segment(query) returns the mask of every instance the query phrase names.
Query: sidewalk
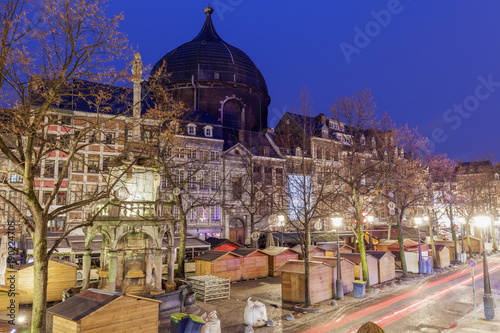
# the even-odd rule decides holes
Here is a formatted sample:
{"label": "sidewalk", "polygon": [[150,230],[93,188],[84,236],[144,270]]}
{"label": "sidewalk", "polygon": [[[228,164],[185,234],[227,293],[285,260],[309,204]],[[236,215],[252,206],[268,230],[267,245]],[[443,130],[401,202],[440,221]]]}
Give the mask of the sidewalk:
{"label": "sidewalk", "polygon": [[474,311],[472,311],[452,328],[443,331],[443,332],[450,333],[475,332],[493,332],[497,333],[500,332],[500,311],[498,310],[500,305],[500,291],[496,291],[494,296],[495,312],[495,319],[491,321],[485,320],[484,309],[481,297],[480,302],[478,296],[477,320],[476,324],[475,318]]}

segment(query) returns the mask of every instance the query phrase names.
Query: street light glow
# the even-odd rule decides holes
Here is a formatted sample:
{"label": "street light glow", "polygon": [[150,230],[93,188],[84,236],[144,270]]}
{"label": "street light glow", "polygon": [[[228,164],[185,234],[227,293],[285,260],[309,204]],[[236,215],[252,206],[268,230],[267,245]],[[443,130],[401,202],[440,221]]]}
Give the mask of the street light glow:
{"label": "street light glow", "polygon": [[488,216],[477,216],[473,218],[475,219],[476,225],[482,228],[485,228],[489,226],[490,224],[491,218]]}
{"label": "street light glow", "polygon": [[339,227],[341,225],[342,219],[341,217],[332,217],[331,220],[334,227]]}
{"label": "street light glow", "polygon": [[423,218],[421,217],[414,217],[415,224],[418,225],[423,221]]}

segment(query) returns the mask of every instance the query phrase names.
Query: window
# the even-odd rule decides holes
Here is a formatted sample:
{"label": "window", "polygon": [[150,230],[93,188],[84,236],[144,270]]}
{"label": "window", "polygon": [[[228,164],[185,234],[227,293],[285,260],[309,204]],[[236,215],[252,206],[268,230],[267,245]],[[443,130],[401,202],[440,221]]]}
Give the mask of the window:
{"label": "window", "polygon": [[109,168],[111,157],[107,156],[108,157],[103,157],[103,163],[102,167],[103,171],[108,171],[109,169]]}
{"label": "window", "polygon": [[99,155],[89,155],[88,158],[88,172],[91,173],[98,173],[99,171]]}
{"label": "window", "polygon": [[254,165],[253,170],[253,177],[256,182],[260,181],[261,179],[261,166],[259,165]]}
{"label": "window", "polygon": [[330,160],[330,149],[325,149],[325,160]]}
{"label": "window", "polygon": [[48,221],[48,231],[51,232],[62,232],[64,228],[64,221],[62,220],[52,220]]}
{"label": "window", "polygon": [[240,177],[233,177],[232,180],[232,196],[233,200],[241,200],[242,198],[243,187],[242,186],[242,178]]}
{"label": "window", "polygon": [[142,130],[142,136],[143,140],[147,143],[154,144],[158,143],[157,142],[158,133],[156,129],[152,127],[144,127]]}
{"label": "window", "polygon": [[213,161],[218,161],[220,156],[219,152],[217,151],[211,151],[210,154],[210,160]]}
{"label": "window", "polygon": [[70,126],[72,123],[72,117],[68,116],[61,116],[61,126]]}
{"label": "window", "polygon": [[227,128],[240,129],[241,127],[241,115],[242,111],[240,106],[235,100],[231,100],[224,103],[223,108],[222,114],[223,120],[223,126]]}
{"label": "window", "polygon": [[56,200],[56,204],[59,205],[66,205],[67,192],[58,192],[57,195]]}
{"label": "window", "polygon": [[[62,173],[63,175],[63,170],[65,162],[63,160],[59,160],[58,163],[58,177],[61,177]],[[67,177],[67,170],[63,177],[63,179],[66,179]]]}
{"label": "window", "polygon": [[209,182],[208,183],[208,178],[206,173],[202,171],[199,171],[200,179],[199,183],[200,187],[200,190],[208,190]]}
{"label": "window", "polygon": [[85,135],[81,133],[83,132],[79,130],[75,130],[74,133],[74,139],[77,140],[79,141],[77,142],[85,142],[86,140]]}
{"label": "window", "polygon": [[318,147],[316,153],[316,158],[318,159],[322,159],[322,151],[320,147]]}
{"label": "window", "polygon": [[205,136],[208,137],[212,137],[213,133],[212,135],[212,129],[214,129],[210,126],[206,126],[208,127],[205,127]]}
{"label": "window", "polygon": [[273,171],[272,167],[265,167],[264,170],[264,180],[266,185],[272,185],[272,171]]}
{"label": "window", "polygon": [[191,135],[195,135],[196,133],[196,125],[192,124],[189,124],[188,127],[188,134]]}
{"label": "window", "polygon": [[21,183],[23,182],[23,178],[20,175],[16,174],[11,174],[10,177],[10,183]]}
{"label": "window", "polygon": [[196,159],[197,157],[197,152],[196,148],[191,148],[193,149],[187,149],[187,154],[189,159]]}
{"label": "window", "polygon": [[281,168],[276,168],[275,171],[276,185],[283,185],[283,169]]}
{"label": "window", "polygon": [[178,155],[177,153],[178,158],[184,159],[185,158],[185,154],[186,152],[184,148],[178,148]]}
{"label": "window", "polygon": [[75,155],[72,161],[72,172],[83,172],[84,170],[84,166],[83,157],[81,156]]}
{"label": "window", "polygon": [[219,186],[219,173],[218,171],[214,171],[211,175],[211,189],[214,191],[218,190]]}
{"label": "window", "polygon": [[47,160],[45,161],[44,176],[46,178],[54,178],[55,168],[55,161],[51,160]]}
{"label": "window", "polygon": [[364,135],[362,135],[360,139],[361,146],[362,144],[363,146],[366,145],[366,140]]}
{"label": "window", "polygon": [[264,150],[264,155],[265,157],[269,157],[270,153],[269,147],[264,147],[263,152]]}
{"label": "window", "polygon": [[326,129],[324,130],[322,130],[322,138],[328,138],[328,130]]}
{"label": "window", "polygon": [[42,204],[45,205],[46,205],[49,199],[51,192],[49,191],[44,191],[43,193],[42,200]]}
{"label": "window", "polygon": [[219,223],[220,221],[220,211],[219,206],[215,206],[211,207],[211,222],[214,223]]}
{"label": "window", "polygon": [[116,140],[115,141],[116,135],[115,133],[106,133],[104,134],[105,138],[105,143],[109,145],[114,145]]}
{"label": "window", "polygon": [[95,143],[97,140],[97,133],[94,131],[90,133],[89,136],[89,143]]}
{"label": "window", "polygon": [[71,188],[72,202],[74,203],[83,200],[83,185],[81,184],[74,184],[70,186],[72,187]]}

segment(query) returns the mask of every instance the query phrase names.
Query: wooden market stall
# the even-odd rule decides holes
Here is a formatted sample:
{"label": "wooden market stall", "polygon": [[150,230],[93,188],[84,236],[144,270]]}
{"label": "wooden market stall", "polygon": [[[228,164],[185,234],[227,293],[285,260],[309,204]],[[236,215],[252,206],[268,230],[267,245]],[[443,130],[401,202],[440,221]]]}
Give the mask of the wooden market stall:
{"label": "wooden market stall", "polygon": [[[443,240],[438,239],[434,240],[435,245],[439,244],[444,245],[445,245],[449,248],[450,256],[450,260],[454,259],[455,253],[455,242],[452,240]],[[462,251],[462,246],[461,239],[458,239],[457,242],[457,254],[459,255]],[[464,241],[465,245],[467,241],[465,237]],[[466,247],[467,249],[467,244]]]}
{"label": "wooden market stall", "polygon": [[269,257],[267,254],[257,249],[245,248],[238,248],[232,251],[232,252],[237,254],[241,256],[241,278],[246,280],[251,279],[269,277],[269,264],[268,266]]}
{"label": "wooden market stall", "polygon": [[[63,290],[69,288],[76,286],[78,265],[70,262],[56,259],[50,259],[48,266],[47,300],[47,302],[62,301]],[[34,272],[34,263],[21,265],[17,271],[16,290],[23,290],[25,293],[20,294],[20,304],[32,304],[33,300]]]}
{"label": "wooden market stall", "polygon": [[243,247],[242,245],[231,241],[232,240],[222,238],[222,239],[211,237],[205,240],[206,243],[207,241],[210,245],[210,249],[212,250],[225,251],[233,251],[233,250],[238,248]]}
{"label": "wooden market stall", "polygon": [[[341,274],[343,285],[343,291],[344,295],[349,293],[353,291],[353,282],[355,279],[354,275],[355,267],[354,263],[345,258],[341,258],[340,268],[341,270]],[[337,275],[337,258],[329,257],[313,257],[311,260],[325,263],[332,266],[332,283],[335,291],[335,286]]]}
{"label": "wooden market stall", "polygon": [[158,332],[159,310],[159,305],[160,301],[138,296],[126,294],[118,292],[113,292],[90,288],[48,309],[48,313],[53,316],[52,333],[119,332]]}
{"label": "wooden market stall", "polygon": [[231,282],[241,280],[241,256],[232,252],[209,250],[195,258],[195,275],[199,276],[202,275],[213,275],[225,278],[229,278]]}
{"label": "wooden market stall", "polygon": [[[369,284],[374,285],[379,283],[378,278],[378,266],[377,259],[371,255],[367,253],[366,255],[367,259],[367,264],[369,279]],[[361,257],[360,253],[340,253],[341,257],[349,260],[355,264],[355,279],[359,280],[363,280],[363,276],[361,268]]]}
{"label": "wooden market stall", "polygon": [[[337,254],[337,243],[325,243],[319,248],[325,251],[325,256],[330,257],[335,257]],[[340,243],[340,252],[343,253],[352,253],[354,252],[354,248],[346,244]]]}
{"label": "wooden market stall", "polygon": [[[378,244],[374,245],[374,250],[377,251],[399,251],[399,241],[397,240],[392,239],[390,240],[380,240]],[[411,248],[418,247],[418,242],[414,240],[408,238],[402,239],[404,240],[402,241],[406,251],[406,248]]]}
{"label": "wooden market stall", "polygon": [[298,255],[296,252],[292,251],[287,247],[282,247],[273,246],[260,250],[265,253],[269,256],[268,265],[268,274],[272,277],[277,276],[281,276],[281,273],[277,269],[289,260],[298,260]]}
{"label": "wooden market stall", "polygon": [[396,277],[395,255],[389,252],[383,251],[366,251],[371,255],[377,259],[378,277],[379,283],[390,281]]}
{"label": "wooden market stall", "polygon": [[[316,246],[310,245],[309,248],[309,258],[311,258],[314,256],[325,256],[325,250],[322,249]],[[298,254],[299,261],[304,259],[300,245],[297,245],[289,249],[292,251],[293,251]]]}
{"label": "wooden market stall", "polygon": [[[282,294],[282,300],[288,302],[299,303],[305,301],[305,263],[301,260],[289,260],[277,270],[281,272]],[[332,267],[329,265],[321,262],[313,261],[309,261],[309,288],[311,305],[333,298],[334,292],[332,280]]]}
{"label": "wooden market stall", "polygon": [[450,266],[450,250],[446,245],[442,244],[435,244],[437,264],[438,268],[444,268]]}

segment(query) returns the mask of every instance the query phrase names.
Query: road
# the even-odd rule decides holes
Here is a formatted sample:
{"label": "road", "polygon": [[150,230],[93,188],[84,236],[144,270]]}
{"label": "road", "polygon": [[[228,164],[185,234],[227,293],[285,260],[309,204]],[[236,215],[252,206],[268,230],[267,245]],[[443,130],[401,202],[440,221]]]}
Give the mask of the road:
{"label": "road", "polygon": [[[357,304],[352,307],[340,307],[338,311],[333,312],[317,317],[313,327],[300,331],[304,333],[338,332],[343,333],[353,333],[364,323],[371,321],[377,323],[387,333],[421,332],[434,333],[444,332],[455,325],[474,309],[471,269],[465,265],[449,274],[440,275],[430,279],[426,279],[418,283],[409,291],[387,297],[361,307]],[[489,258],[489,268],[492,291],[496,300],[500,295],[500,257]],[[476,292],[476,303],[478,307],[482,306],[483,285],[483,266],[480,262],[474,269]],[[475,332],[484,332],[480,329]],[[499,310],[496,317],[500,316]],[[500,324],[497,330],[500,331]]]}

